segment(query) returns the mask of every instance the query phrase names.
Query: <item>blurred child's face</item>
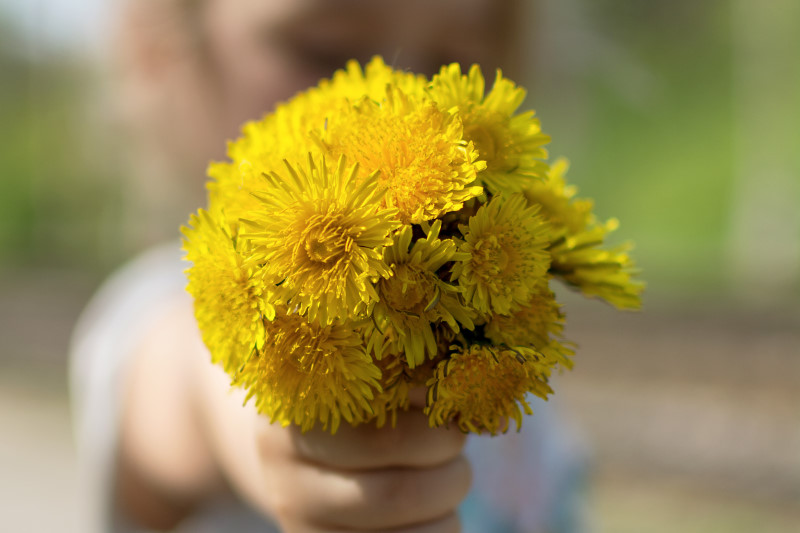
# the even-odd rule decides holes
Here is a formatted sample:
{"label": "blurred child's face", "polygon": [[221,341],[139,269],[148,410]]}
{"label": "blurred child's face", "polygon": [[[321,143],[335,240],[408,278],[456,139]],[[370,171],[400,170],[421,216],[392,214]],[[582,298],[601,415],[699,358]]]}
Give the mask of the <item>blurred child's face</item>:
{"label": "blurred child's face", "polygon": [[[132,15],[122,19],[128,40],[122,40],[130,52],[127,73],[132,81],[124,99],[133,131],[140,131],[137,183],[149,208],[158,203],[167,219],[172,212],[193,208],[202,202],[205,171],[209,160],[225,158],[226,140],[236,137],[243,122],[261,117],[279,102],[327,77],[353,57],[363,64],[378,53],[392,66],[431,75],[444,63],[457,61],[463,64],[480,63],[488,73],[500,66],[513,35],[512,5],[520,0],[193,0],[187,5],[185,0],[128,0]],[[151,172],[154,165],[163,173]]]}
{"label": "blurred child's face", "polygon": [[431,75],[444,63],[455,61],[466,63],[480,62],[489,73],[497,65],[509,32],[504,26],[508,0],[208,0],[201,19],[208,63],[218,97],[220,128],[218,142],[222,148],[223,138],[235,136],[242,121],[259,117],[276,103],[330,75],[353,57],[364,63],[373,55],[382,54],[388,64]]}

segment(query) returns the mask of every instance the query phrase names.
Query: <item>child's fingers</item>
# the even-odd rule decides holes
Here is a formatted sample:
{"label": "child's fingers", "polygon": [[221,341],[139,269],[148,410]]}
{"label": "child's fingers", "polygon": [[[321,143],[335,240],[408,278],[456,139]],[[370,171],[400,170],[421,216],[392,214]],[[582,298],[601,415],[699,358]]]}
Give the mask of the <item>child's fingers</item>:
{"label": "child's fingers", "polygon": [[[444,517],[424,524],[398,528],[371,530],[370,533],[461,533],[461,524],[457,514],[451,513]],[[350,530],[311,527],[306,524],[286,524],[284,528],[285,533],[343,533]]]}
{"label": "child's fingers", "polygon": [[358,472],[345,472],[322,469],[307,465],[294,469],[295,481],[280,496],[280,500],[275,502],[279,516],[318,525],[334,531],[338,529],[377,530],[396,528],[408,528],[447,516],[455,510],[468,491],[471,478],[470,466],[462,456],[441,466],[422,469],[401,469]]}
{"label": "child's fingers", "polygon": [[[295,427],[279,429],[287,435],[277,436],[282,442],[280,452],[302,461],[347,470],[363,470],[390,467],[425,467],[438,465],[451,460],[460,454],[466,439],[465,435],[455,429],[430,428],[424,414],[418,410],[398,413],[396,427],[375,428],[372,424],[354,427],[343,425],[334,436],[317,429],[304,434]],[[274,438],[265,436],[264,442],[271,454],[276,452]],[[262,434],[276,433],[275,426],[262,427]]]}

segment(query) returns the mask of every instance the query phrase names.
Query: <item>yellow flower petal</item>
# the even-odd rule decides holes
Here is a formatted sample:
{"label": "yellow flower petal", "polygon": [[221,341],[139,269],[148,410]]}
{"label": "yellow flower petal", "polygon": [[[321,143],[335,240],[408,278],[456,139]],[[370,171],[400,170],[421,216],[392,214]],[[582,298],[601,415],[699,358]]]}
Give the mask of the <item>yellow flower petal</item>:
{"label": "yellow flower petal", "polygon": [[381,370],[375,366],[366,351],[360,335],[350,326],[336,324],[324,326],[310,323],[304,317],[281,308],[273,321],[266,323],[266,341],[262,350],[253,354],[235,374],[233,384],[248,390],[247,399],[254,398],[257,410],[285,426],[293,422],[306,432],[320,422],[324,429],[335,433],[343,419],[353,425],[365,422],[372,417],[371,401],[380,387]]}
{"label": "yellow flower petal", "polygon": [[440,73],[432,79],[430,94],[442,109],[457,109],[463,123],[465,139],[474,143],[481,160],[485,161],[487,166],[477,177],[494,194],[519,192],[526,184],[542,178],[547,169],[546,163],[547,153],[543,146],[550,142],[550,137],[542,133],[540,123],[532,111],[516,113],[525,98],[526,92],[498,72],[492,89],[485,96],[483,75],[478,65],[473,65],[467,75],[462,75],[460,66],[456,63],[441,68]]}
{"label": "yellow flower petal", "polygon": [[203,209],[191,216],[188,227],[183,227],[185,259],[193,263],[187,271],[188,283],[187,290],[193,296],[195,314],[203,339],[211,354],[213,362],[221,364],[228,371],[235,369],[252,353],[262,348],[265,336],[263,320],[274,317],[275,308],[270,302],[269,284],[264,279],[260,272],[245,260],[245,256],[236,249],[235,241],[220,214],[213,215]]}
{"label": "yellow flower petal", "polygon": [[508,430],[510,420],[514,420],[519,430],[522,420],[522,414],[533,414],[525,396],[530,392],[545,399],[552,391],[547,383],[550,366],[541,362],[543,356],[534,350],[525,348],[511,349],[497,346],[481,345],[472,345],[456,349],[449,358],[439,363],[433,376],[429,381],[427,412],[431,426],[441,426],[453,421],[464,432],[480,433],[485,431],[494,434]]}
{"label": "yellow flower petal", "polygon": [[464,202],[479,195],[483,190],[474,184],[478,170],[483,168],[472,145],[463,140],[461,122],[453,113],[440,110],[431,100],[407,95],[397,88],[388,85],[384,101],[376,101],[366,98],[331,119],[322,137],[323,144],[334,157],[344,155],[360,164],[363,173],[379,172],[379,183],[388,190],[384,198],[385,206],[398,209],[398,217],[404,223],[418,224],[438,217],[445,213],[460,209]]}
{"label": "yellow flower petal", "polygon": [[402,355],[410,368],[422,364],[426,358],[433,358],[438,354],[437,341],[434,331],[438,324],[446,324],[452,332],[458,332],[462,326],[471,330],[473,326],[474,312],[464,306],[459,297],[460,289],[442,280],[436,273],[444,264],[469,258],[466,254],[458,253],[456,244],[452,239],[439,240],[441,222],[437,220],[428,231],[426,238],[412,242],[412,228],[407,225],[395,234],[393,244],[386,250],[385,261],[390,266],[392,275],[378,282],[377,288],[380,299],[375,307],[373,319],[376,326],[372,330],[373,342],[380,344],[389,352]]}
{"label": "yellow flower petal", "polygon": [[306,164],[293,166],[287,162],[284,173],[274,172],[264,178],[264,189],[256,194],[263,206],[246,221],[248,232],[242,235],[254,248],[253,257],[271,277],[280,280],[280,292],[285,303],[299,308],[299,312],[325,324],[340,320],[368,315],[378,297],[373,283],[392,274],[383,260],[383,249],[392,243],[391,232],[399,225],[395,220],[397,210],[381,207],[381,192],[375,173],[357,184],[358,165],[348,166],[343,157],[334,169],[328,169],[324,160],[316,160],[310,156]]}
{"label": "yellow flower petal", "polygon": [[528,207],[522,194],[516,194],[505,200],[497,196],[479,209],[469,221],[469,225],[459,228],[465,239],[458,250],[471,255],[469,260],[454,264],[452,277],[463,287],[465,300],[479,312],[508,314],[513,307],[527,304],[539,283],[545,278],[550,258],[547,249],[550,234],[547,224],[538,216],[536,208]]}
{"label": "yellow flower petal", "polygon": [[549,222],[552,229],[552,243],[549,249],[552,256],[551,273],[588,296],[598,297],[621,309],[638,309],[641,304],[641,294],[645,285],[635,278],[639,272],[628,252],[631,248],[631,244],[625,244],[609,249],[601,248],[608,234],[618,227],[617,219],[610,219],[604,224],[598,223],[592,211],[592,201],[574,198],[577,188],[567,185],[564,176],[568,167],[567,160],[561,159],[555,162],[544,181],[528,185],[524,192],[529,205],[539,207],[541,215]]}

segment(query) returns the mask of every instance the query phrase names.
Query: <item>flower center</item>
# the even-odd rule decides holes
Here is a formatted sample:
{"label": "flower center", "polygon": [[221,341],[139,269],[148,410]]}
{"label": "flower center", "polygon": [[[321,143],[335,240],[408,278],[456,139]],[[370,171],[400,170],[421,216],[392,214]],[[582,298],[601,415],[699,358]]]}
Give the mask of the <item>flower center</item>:
{"label": "flower center", "polygon": [[429,285],[424,277],[417,272],[404,265],[400,265],[395,268],[394,274],[391,278],[381,281],[381,297],[389,308],[400,311],[420,313],[429,300]]}
{"label": "flower center", "polygon": [[496,235],[491,235],[481,240],[475,248],[473,252],[472,262],[477,273],[485,279],[491,279],[506,271],[511,261],[510,255]]}
{"label": "flower center", "polygon": [[313,262],[326,264],[334,262],[340,259],[342,255],[352,247],[352,239],[348,237],[342,229],[320,228],[316,228],[307,232],[304,244],[305,251],[309,259]]}
{"label": "flower center", "polygon": [[310,259],[316,262],[327,263],[333,259],[338,253],[338,247],[329,241],[324,241],[317,239],[311,239],[306,242],[306,250]]}

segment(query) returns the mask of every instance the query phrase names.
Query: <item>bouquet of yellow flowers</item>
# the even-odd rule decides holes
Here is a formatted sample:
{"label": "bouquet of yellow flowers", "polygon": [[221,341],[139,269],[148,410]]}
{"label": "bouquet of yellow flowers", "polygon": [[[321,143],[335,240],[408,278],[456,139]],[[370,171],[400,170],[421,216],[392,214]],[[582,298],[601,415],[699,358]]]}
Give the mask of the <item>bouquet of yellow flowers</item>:
{"label": "bouquet of yellow flowers", "polygon": [[556,367],[571,368],[572,345],[563,339],[564,316],[548,284],[557,278],[588,296],[599,297],[620,308],[637,308],[642,287],[626,247],[602,248],[606,235],[617,227],[617,221],[597,222],[589,200],[575,199],[575,189],[565,183],[566,161],[547,164],[546,136],[532,111],[518,112],[526,92],[498,73],[490,91],[477,64],[464,74],[457,63],[444,67],[432,79],[392,69],[377,56],[363,69],[355,62],[256,121],[245,124],[242,137],[228,144],[229,161],[210,164],[209,207],[192,216],[184,232],[189,292],[194,296],[196,318],[213,361],[229,372],[233,385],[245,388],[260,412],[283,425],[296,424],[306,431],[318,423],[334,433],[343,419],[350,424],[393,422],[398,410],[408,408],[411,388],[428,388],[426,412],[433,427],[453,423],[463,431],[498,433],[532,412],[526,398],[529,393],[544,398],[552,392],[547,380]]}

